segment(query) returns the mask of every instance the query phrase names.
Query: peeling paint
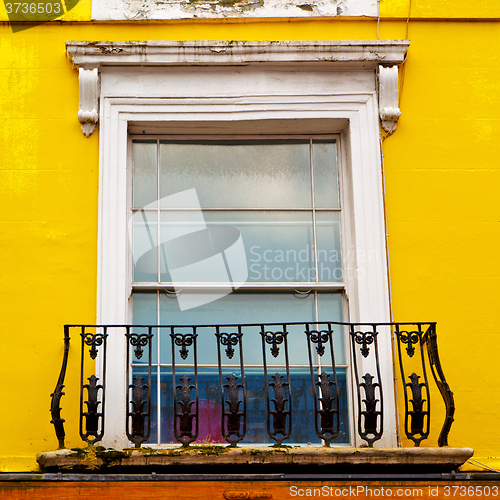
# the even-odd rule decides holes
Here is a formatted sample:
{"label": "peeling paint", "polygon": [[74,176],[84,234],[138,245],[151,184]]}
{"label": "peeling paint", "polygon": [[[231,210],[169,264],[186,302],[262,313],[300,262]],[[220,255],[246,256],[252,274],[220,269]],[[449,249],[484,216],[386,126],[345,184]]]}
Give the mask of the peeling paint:
{"label": "peeling paint", "polygon": [[237,17],[293,17],[316,16],[358,16],[377,17],[377,0],[313,0],[309,2],[302,0],[103,0],[93,3],[92,19],[97,20],[154,20],[192,18]]}

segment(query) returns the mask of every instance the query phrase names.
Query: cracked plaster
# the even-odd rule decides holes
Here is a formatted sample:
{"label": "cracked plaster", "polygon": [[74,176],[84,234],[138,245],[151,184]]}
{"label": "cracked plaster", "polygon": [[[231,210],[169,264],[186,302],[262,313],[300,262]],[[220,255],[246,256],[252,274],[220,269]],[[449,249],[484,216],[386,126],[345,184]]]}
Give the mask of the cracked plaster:
{"label": "cracked plaster", "polygon": [[158,20],[192,18],[217,18],[258,17],[262,18],[281,17],[377,17],[377,0],[231,0],[101,0],[92,4],[92,20]]}

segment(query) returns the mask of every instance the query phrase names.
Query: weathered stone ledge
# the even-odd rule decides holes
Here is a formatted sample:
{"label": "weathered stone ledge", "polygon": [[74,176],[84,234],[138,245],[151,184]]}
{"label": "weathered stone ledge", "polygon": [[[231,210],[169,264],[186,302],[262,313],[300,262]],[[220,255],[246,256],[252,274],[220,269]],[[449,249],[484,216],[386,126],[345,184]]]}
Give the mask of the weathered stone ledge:
{"label": "weathered stone ledge", "polygon": [[150,448],[116,450],[103,448],[98,446],[71,450],[67,449],[42,453],[37,456],[38,462],[43,471],[105,471],[137,468],[153,470],[171,469],[172,467],[193,468],[216,466],[288,467],[305,466],[332,466],[340,468],[367,467],[400,468],[405,467],[441,470],[455,470],[473,455],[473,450],[469,448],[369,448],[335,447],[330,448],[320,447],[242,447],[234,448],[218,445],[204,445],[185,448],[154,449]]}

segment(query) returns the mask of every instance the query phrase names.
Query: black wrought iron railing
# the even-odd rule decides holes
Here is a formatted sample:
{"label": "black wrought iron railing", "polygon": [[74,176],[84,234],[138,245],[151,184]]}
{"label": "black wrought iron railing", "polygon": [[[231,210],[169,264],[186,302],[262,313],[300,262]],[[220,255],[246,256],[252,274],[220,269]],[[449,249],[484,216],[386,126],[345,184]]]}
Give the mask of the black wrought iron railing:
{"label": "black wrought iron railing", "polygon": [[[208,434],[200,431],[208,414],[219,422],[211,438],[234,445],[244,441],[263,442],[263,436],[279,445],[285,442],[317,442],[329,447],[331,443],[349,442],[348,390],[353,387],[357,434],[371,447],[384,433],[384,415],[387,410],[384,400],[384,386],[392,390],[393,380],[383,380],[379,339],[383,335],[395,342],[395,354],[404,396],[404,433],[417,446],[429,436],[431,419],[430,404],[431,395],[429,369],[444,402],[446,415],[438,440],[438,446],[446,446],[454,412],[453,395],[445,379],[438,355],[435,323],[402,323],[364,324],[331,322],[301,323],[181,326],[169,325],[65,325],[64,330],[64,353],[61,371],[52,397],[51,416],[60,448],[64,448],[65,434],[61,406],[70,345],[70,334],[77,333],[80,338],[80,397],[79,430],[82,440],[90,444],[100,442],[105,434],[105,413],[114,410],[106,405],[107,382],[109,369],[107,353],[110,336],[123,341],[126,354],[126,408],[123,432],[137,448],[148,441],[177,442],[186,447]],[[336,364],[334,339],[346,335],[350,338],[348,365]],[[211,366],[199,362],[199,351],[207,350],[211,343],[217,360]],[[301,350],[304,363],[290,363],[290,337],[293,332],[293,351]],[[251,349],[251,363],[245,364],[245,349]],[[168,351],[167,362],[161,359]],[[260,349],[259,362],[254,362]]]}

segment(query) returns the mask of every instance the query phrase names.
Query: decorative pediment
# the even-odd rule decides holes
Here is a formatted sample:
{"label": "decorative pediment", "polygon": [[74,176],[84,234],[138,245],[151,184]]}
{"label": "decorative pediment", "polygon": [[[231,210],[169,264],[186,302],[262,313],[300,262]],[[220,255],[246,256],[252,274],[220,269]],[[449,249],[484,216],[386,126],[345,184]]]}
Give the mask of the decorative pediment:
{"label": "decorative pediment", "polygon": [[129,67],[208,66],[246,66],[260,64],[271,64],[276,67],[283,66],[326,65],[340,69],[378,71],[379,81],[379,111],[382,128],[390,134],[395,130],[400,113],[398,106],[398,66],[403,63],[410,42],[406,40],[394,41],[280,41],[272,42],[252,41],[248,42],[220,41],[169,41],[113,42],[73,41],[66,43],[68,56],[79,69],[80,87],[80,103],[78,115],[84,134],[89,138],[98,121],[99,72],[108,67]]}

